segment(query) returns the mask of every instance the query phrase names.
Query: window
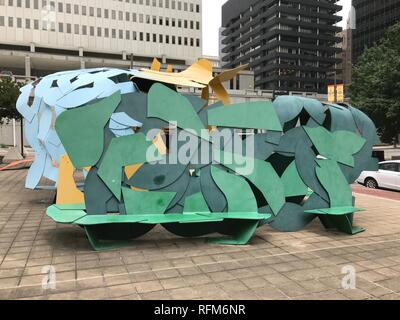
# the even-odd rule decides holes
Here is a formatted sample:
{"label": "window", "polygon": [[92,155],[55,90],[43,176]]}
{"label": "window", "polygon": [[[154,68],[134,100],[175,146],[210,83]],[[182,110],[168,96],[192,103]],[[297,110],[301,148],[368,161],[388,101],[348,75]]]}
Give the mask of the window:
{"label": "window", "polygon": [[0,26],[5,26],[5,23],[4,16],[0,16]]}
{"label": "window", "polygon": [[396,172],[400,172],[399,164],[397,163],[383,163],[385,164],[381,164],[379,167],[380,170]]}

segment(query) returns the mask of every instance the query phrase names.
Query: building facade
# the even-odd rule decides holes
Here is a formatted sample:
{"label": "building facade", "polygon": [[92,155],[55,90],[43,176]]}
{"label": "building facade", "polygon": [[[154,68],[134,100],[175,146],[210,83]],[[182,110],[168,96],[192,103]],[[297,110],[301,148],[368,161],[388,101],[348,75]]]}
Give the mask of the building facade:
{"label": "building facade", "polygon": [[36,75],[44,75],[56,70],[102,66],[129,67],[132,54],[134,64],[139,66],[143,64],[148,65],[154,57],[158,57],[164,64],[181,65],[190,65],[202,56],[202,11],[201,0],[78,0],[45,1],[41,0],[0,0],[0,70],[9,70],[17,74]]}
{"label": "building facade", "polygon": [[342,19],[336,15],[341,9],[336,0],[251,0],[247,1],[237,0],[229,0],[223,7],[222,12],[223,40],[223,67],[234,67],[238,65],[248,63],[255,74],[255,85],[256,89],[276,90],[282,92],[312,92],[325,93],[327,89],[327,84],[331,82],[329,78],[340,72],[337,67],[340,62],[341,49],[337,45],[342,39],[336,35],[342,30],[334,25]]}
{"label": "building facade", "polygon": [[343,30],[343,34],[342,55],[342,77],[345,88],[348,88],[352,81],[352,70],[353,66],[352,59],[352,51],[353,47],[352,42],[353,29],[352,28],[351,17],[349,17],[345,30]]}
{"label": "building facade", "polygon": [[353,63],[357,63],[358,59],[366,48],[372,47],[376,43],[380,41],[384,35],[387,28],[400,21],[400,0],[353,0],[352,2],[356,15],[356,28],[353,32]]}

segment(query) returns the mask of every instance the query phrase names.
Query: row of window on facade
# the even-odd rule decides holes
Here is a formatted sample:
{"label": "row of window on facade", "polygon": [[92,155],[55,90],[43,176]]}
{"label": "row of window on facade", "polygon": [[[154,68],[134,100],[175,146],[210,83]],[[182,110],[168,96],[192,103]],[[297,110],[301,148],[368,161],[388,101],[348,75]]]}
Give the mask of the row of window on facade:
{"label": "row of window on facade", "polygon": [[[262,15],[264,15],[266,11],[275,7],[288,7],[294,9],[299,10],[300,15],[292,15],[279,11],[266,18],[266,22],[271,20],[275,18],[285,18],[290,20],[306,22],[312,23],[329,24],[327,20],[323,18],[309,17],[303,16],[309,12],[322,14],[329,15],[335,15],[335,10],[330,9],[322,7],[291,2],[287,3],[282,2],[279,4],[274,4],[264,9],[258,10],[258,12],[254,15],[249,16],[248,18],[235,28],[231,28],[232,33],[239,29],[244,27],[248,24],[257,19]],[[244,16],[253,10],[251,7],[249,10],[240,14],[237,18],[232,20],[227,26],[227,28],[234,24],[239,19],[243,19]]]}
{"label": "row of window on facade", "polygon": [[[200,5],[181,1],[169,0],[118,0],[122,2],[149,6],[169,9],[181,11],[192,12],[200,13]],[[38,0],[7,0],[8,6],[12,6],[29,8],[38,9],[43,9],[48,6],[55,9],[56,7],[56,1]],[[64,3],[58,1],[57,6],[59,12],[63,12]],[[65,4],[67,14],[68,13],[72,13],[72,5],[69,3]],[[74,14],[79,14],[79,6],[74,4]],[[5,5],[6,0],[0,0],[0,5]],[[89,11],[94,13],[94,7],[90,7]],[[84,7],[86,13],[86,6],[82,6],[82,11]]]}
{"label": "row of window on facade", "polygon": [[[194,30],[200,30],[200,21],[195,21],[191,20],[170,18],[168,17],[155,16],[126,12],[121,11],[111,10],[111,15],[109,9],[104,9],[104,15],[102,15],[102,9],[98,8],[97,17],[103,17],[108,20],[111,16],[111,19],[116,20],[123,21],[124,19],[128,22],[136,22],[156,25],[189,29]],[[85,12],[84,16],[86,16],[86,9]],[[83,6],[82,8],[87,8]]]}
{"label": "row of window on facade", "polygon": [[[195,38],[179,36],[173,36],[160,34],[140,32],[135,31],[110,28],[105,28],[90,26],[75,24],[73,25],[69,23],[58,23],[58,32],[63,33],[81,35],[87,36],[86,35],[116,39],[145,41],[147,42],[162,43],[176,45],[181,45],[195,47],[200,47],[201,43],[199,38]],[[25,24],[23,25],[23,18],[16,18],[16,22],[15,26],[19,28],[39,30],[39,20],[35,19],[25,19]],[[56,26],[55,22],[41,21],[42,26],[41,29],[47,31],[56,31]],[[8,17],[8,27],[14,27],[14,17]],[[0,15],[0,27],[5,27],[5,17]]]}
{"label": "row of window on facade", "polygon": [[304,71],[293,69],[273,69],[273,70],[259,74],[255,77],[255,81],[260,81],[265,78],[280,76],[281,77],[287,77],[289,76],[299,78],[325,79],[327,79],[327,73],[325,72],[308,71]]}
{"label": "row of window on facade", "polygon": [[263,84],[255,86],[256,91],[257,90],[281,90],[298,91],[296,90],[305,91],[303,90],[310,91],[316,91],[325,86],[324,84],[314,83],[306,83],[294,81],[286,80],[281,80],[279,81],[269,81],[265,83],[263,81],[259,81]]}
{"label": "row of window on facade", "polygon": [[[315,58],[330,59],[336,59],[337,57],[336,53],[331,51],[320,50],[316,50],[301,48],[293,48],[280,46],[273,49],[267,50],[262,54],[256,55],[258,56],[253,56],[249,57],[250,62],[254,62],[264,57],[274,53],[281,53],[291,55],[296,55],[313,57],[313,61],[315,61]],[[247,56],[251,52],[250,51],[242,52],[236,55],[230,57],[230,61],[234,62],[238,58],[242,58]],[[293,64],[297,64],[298,59],[293,59]],[[327,48],[323,46],[320,48],[324,49]]]}

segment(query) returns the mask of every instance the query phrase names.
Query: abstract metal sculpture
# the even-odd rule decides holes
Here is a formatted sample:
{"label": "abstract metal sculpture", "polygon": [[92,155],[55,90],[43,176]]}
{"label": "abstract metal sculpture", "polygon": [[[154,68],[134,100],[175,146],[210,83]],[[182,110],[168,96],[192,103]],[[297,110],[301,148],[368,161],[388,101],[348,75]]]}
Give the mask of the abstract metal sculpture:
{"label": "abstract metal sculpture", "polygon": [[[47,214],[57,222],[83,226],[94,249],[100,250],[118,247],[148,232],[157,224],[161,224],[172,233],[185,237],[195,237],[218,233],[227,237],[209,240],[214,243],[233,244],[247,244],[259,227],[268,224],[277,230],[288,232],[301,230],[318,217],[326,228],[334,228],[351,235],[364,230],[353,226],[353,214],[361,210],[354,207],[354,200],[350,186],[362,171],[377,169],[377,159],[372,157],[372,148],[377,140],[376,128],[367,116],[355,108],[324,104],[312,99],[293,96],[278,97],[273,103],[268,101],[238,104],[230,104],[228,96],[221,83],[234,77],[243,67],[225,72],[213,78],[211,64],[203,60],[180,74],[161,72],[156,66],[151,70],[124,70],[107,68],[61,72],[43,78],[22,88],[17,107],[25,119],[28,140],[37,154],[27,178],[26,187],[35,189],[43,176],[57,183],[57,203],[47,209]],[[202,98],[181,94],[176,89],[177,85],[202,89]],[[74,170],[82,170],[85,179],[81,186],[74,181]],[[219,102],[209,105],[209,86]]]}

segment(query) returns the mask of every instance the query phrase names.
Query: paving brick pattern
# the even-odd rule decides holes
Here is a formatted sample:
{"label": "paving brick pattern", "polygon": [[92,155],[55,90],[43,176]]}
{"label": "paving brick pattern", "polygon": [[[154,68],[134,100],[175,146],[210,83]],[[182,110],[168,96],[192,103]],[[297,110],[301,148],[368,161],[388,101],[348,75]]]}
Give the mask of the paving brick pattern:
{"label": "paving brick pattern", "polygon": [[[30,191],[23,189],[26,170],[16,171],[0,172],[0,299],[7,299],[245,299],[400,299],[400,202],[363,195],[358,195],[356,204],[369,210],[356,216],[356,223],[367,228],[367,232],[354,236],[350,236],[331,231],[325,231],[317,220],[304,231],[295,233],[279,233],[266,226],[260,229],[249,246],[223,246],[207,244],[203,239],[184,239],[175,237],[160,227],[139,240],[132,247],[110,252],[92,252],[82,228],[56,224],[44,214],[46,207],[53,201],[54,193],[50,191]],[[356,290],[342,290],[342,267],[352,265],[357,271]],[[43,268],[50,265],[56,269],[57,289],[46,290],[42,288]]]}

